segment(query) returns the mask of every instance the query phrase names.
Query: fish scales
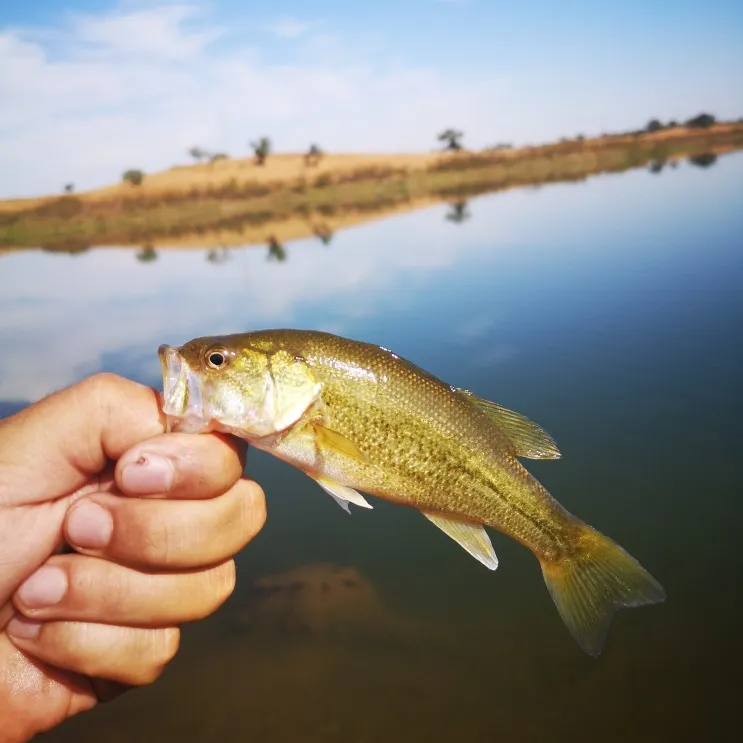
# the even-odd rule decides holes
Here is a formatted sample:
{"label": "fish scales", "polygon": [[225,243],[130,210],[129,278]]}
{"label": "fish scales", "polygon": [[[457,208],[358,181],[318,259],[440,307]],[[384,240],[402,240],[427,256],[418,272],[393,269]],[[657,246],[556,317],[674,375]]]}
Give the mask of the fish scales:
{"label": "fish scales", "polygon": [[269,330],[235,335],[198,338],[178,348],[162,346],[159,351],[163,368],[164,410],[174,430],[197,432],[218,429],[241,437],[306,472],[347,511],[348,503],[371,508],[359,491],[418,509],[435,525],[491,570],[499,565],[484,526],[491,526],[524,544],[539,560],[545,581],[561,617],[576,641],[592,656],[601,653],[612,614],[619,608],[658,603],[666,598],[662,586],[620,546],[563,508],[520,462],[519,458],[557,459],[560,454],[551,437],[536,424],[517,413],[449,385],[387,349],[326,333],[294,330]]}

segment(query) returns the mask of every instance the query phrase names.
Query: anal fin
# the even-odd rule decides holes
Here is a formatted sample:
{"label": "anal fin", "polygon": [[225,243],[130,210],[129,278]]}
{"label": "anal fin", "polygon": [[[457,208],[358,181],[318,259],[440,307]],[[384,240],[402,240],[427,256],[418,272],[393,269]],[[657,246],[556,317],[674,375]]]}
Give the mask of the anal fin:
{"label": "anal fin", "polygon": [[349,502],[361,507],[371,509],[373,508],[363,496],[355,490],[347,486],[341,485],[327,478],[321,476],[313,478],[338,504],[344,510],[350,514]]}
{"label": "anal fin", "polygon": [[474,524],[453,519],[440,514],[422,511],[423,515],[468,552],[472,556],[491,570],[495,570],[498,566],[498,560],[491,543],[490,538],[481,524]]}

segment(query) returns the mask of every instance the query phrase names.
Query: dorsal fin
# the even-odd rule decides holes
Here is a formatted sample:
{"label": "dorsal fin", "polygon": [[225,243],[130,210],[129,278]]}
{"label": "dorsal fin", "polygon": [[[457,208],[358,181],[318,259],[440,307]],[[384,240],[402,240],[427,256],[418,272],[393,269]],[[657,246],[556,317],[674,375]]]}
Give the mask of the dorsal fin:
{"label": "dorsal fin", "polygon": [[457,393],[463,396],[472,404],[487,415],[508,439],[513,447],[514,453],[517,457],[536,459],[560,459],[561,454],[553,438],[540,426],[521,414],[506,408],[494,402],[477,397],[467,390],[454,388]]}

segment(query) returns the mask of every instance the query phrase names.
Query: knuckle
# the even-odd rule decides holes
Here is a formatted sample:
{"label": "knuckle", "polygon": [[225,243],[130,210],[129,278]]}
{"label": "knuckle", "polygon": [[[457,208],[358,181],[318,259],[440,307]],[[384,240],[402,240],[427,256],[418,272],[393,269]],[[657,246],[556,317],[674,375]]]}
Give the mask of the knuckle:
{"label": "knuckle", "polygon": [[267,516],[265,499],[263,491],[259,485],[251,481],[246,481],[246,486],[248,489],[247,497],[240,498],[241,518],[241,522],[244,527],[244,531],[249,541],[253,539],[262,529],[265,524]]}
{"label": "knuckle", "polygon": [[210,609],[207,614],[211,613],[221,606],[232,594],[236,585],[236,570],[234,560],[229,560],[211,571],[209,588],[211,596],[211,604]]}
{"label": "knuckle", "polygon": [[98,372],[87,377],[79,383],[79,387],[80,391],[91,396],[94,399],[100,401],[105,400],[121,389],[125,380],[110,372]]}
{"label": "knuckle", "polygon": [[176,627],[153,630],[147,630],[146,648],[143,649],[142,662],[132,673],[128,681],[137,685],[148,685],[157,680],[178,651],[180,640],[180,631]]}
{"label": "knuckle", "polygon": [[162,668],[174,658],[179,648],[180,640],[180,630],[176,627],[171,627],[162,629],[155,630],[153,636],[153,660],[156,665]]}
{"label": "knuckle", "polygon": [[196,621],[208,617],[223,605],[233,592],[236,584],[236,573],[234,561],[230,560],[204,572],[200,576],[199,597],[194,603],[187,619],[189,621]]}

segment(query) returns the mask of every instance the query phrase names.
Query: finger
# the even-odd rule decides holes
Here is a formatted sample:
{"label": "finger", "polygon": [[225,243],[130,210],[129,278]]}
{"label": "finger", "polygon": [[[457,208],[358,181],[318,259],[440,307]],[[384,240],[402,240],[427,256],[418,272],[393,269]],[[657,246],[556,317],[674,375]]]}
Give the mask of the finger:
{"label": "finger", "polygon": [[245,462],[245,443],[234,437],[217,434],[198,435],[178,433],[164,434],[136,444],[122,455],[116,466],[116,483],[124,494],[140,496],[151,495],[178,498],[210,498],[224,493],[242,476]]}
{"label": "finger", "polygon": [[124,684],[139,685],[151,683],[158,678],[165,666],[174,656],[178,649],[180,633],[176,627],[154,629],[65,621],[39,622],[16,616],[7,624],[8,635],[16,647],[37,659],[62,669],[92,677],[106,679]]}
{"label": "finger", "polygon": [[57,498],[81,487],[89,477],[101,471],[109,459],[117,459],[137,442],[164,432],[164,422],[154,390],[113,374],[97,374],[31,405],[15,415],[0,421],[0,468],[3,472],[3,479],[0,483],[0,506],[36,503]]}
{"label": "finger", "polygon": [[235,566],[232,559],[205,570],[159,573],[138,571],[100,558],[78,555],[65,555],[52,558],[23,584],[13,598],[17,610],[28,618],[45,621],[66,620],[145,627],[171,626],[201,619],[213,613],[231,594],[235,585]]}
{"label": "finger", "polygon": [[108,559],[133,567],[163,569],[178,569],[199,568],[223,562],[238,552],[261,530],[266,518],[265,501],[262,489],[253,481],[242,479],[224,494],[210,500],[180,500],[124,498],[113,494],[99,493],[81,499],[68,511],[64,526],[67,542],[79,552]]}

